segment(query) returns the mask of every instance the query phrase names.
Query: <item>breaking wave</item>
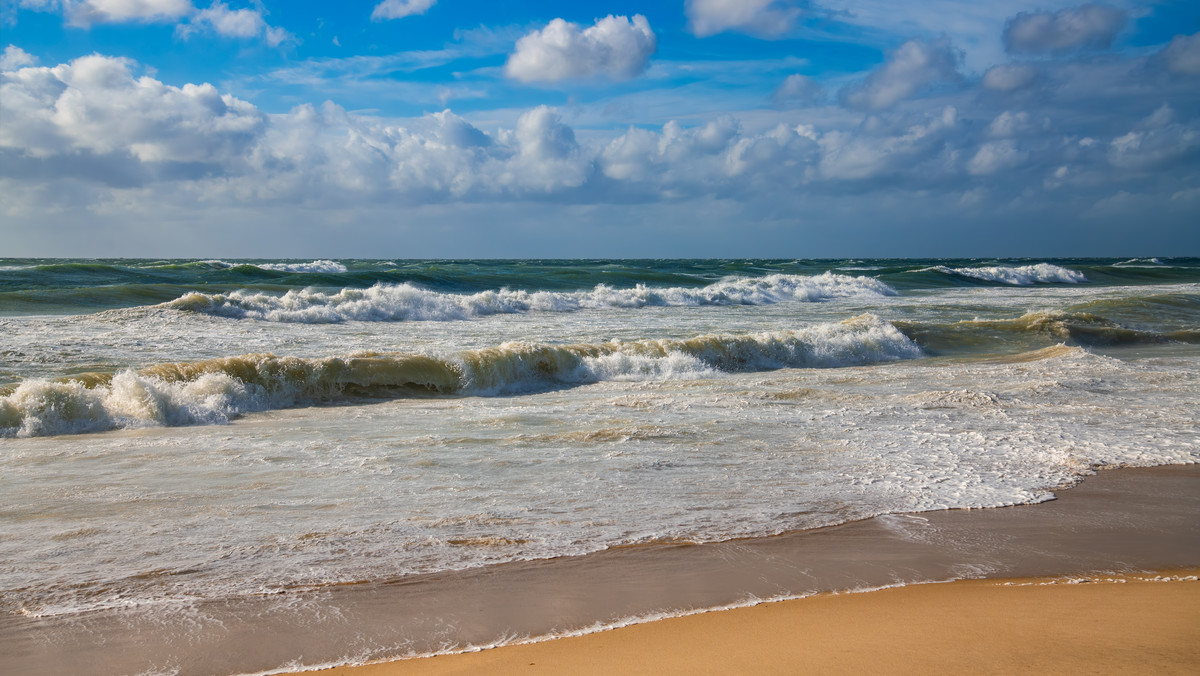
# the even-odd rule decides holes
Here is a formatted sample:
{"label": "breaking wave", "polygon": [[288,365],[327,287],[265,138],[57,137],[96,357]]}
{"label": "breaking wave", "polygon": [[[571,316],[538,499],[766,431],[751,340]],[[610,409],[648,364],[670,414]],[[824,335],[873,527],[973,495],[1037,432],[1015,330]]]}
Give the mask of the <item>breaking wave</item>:
{"label": "breaking wave", "polygon": [[733,277],[699,288],[637,286],[620,289],[602,284],[585,291],[528,291],[503,288],[471,294],[458,294],[435,291],[409,284],[377,285],[364,289],[348,288],[332,293],[313,289],[293,290],[281,295],[241,290],[215,294],[192,292],[164,305],[170,308],[233,318],[306,323],[333,323],[352,320],[377,321],[462,320],[497,314],[514,314],[534,311],[567,312],[598,308],[632,308],[666,306],[763,305],[789,300],[813,302],[843,297],[896,295],[896,291],[878,279],[826,273],[814,276],[776,274],[758,278]]}
{"label": "breaking wave", "polygon": [[972,268],[951,268],[944,266],[936,266],[912,271],[915,272],[927,272],[932,271],[1004,284],[1025,286],[1040,283],[1079,283],[1088,281],[1083,273],[1047,263],[1015,267],[996,266]]}
{"label": "breaking wave", "polygon": [[1093,313],[1074,311],[1044,311],[1028,313],[1017,318],[997,319],[976,319],[947,324],[926,324],[897,321],[896,326],[921,345],[935,354],[962,348],[977,349],[983,346],[1005,349],[1030,341],[1057,341],[1068,345],[1098,347],[1200,342],[1200,330],[1185,328],[1157,331],[1127,326]]}
{"label": "breaking wave", "polygon": [[832,367],[860,365],[921,357],[921,348],[891,324],[870,314],[843,321],[796,330],[743,335],[705,335],[692,338],[563,345],[517,342],[445,356],[422,354],[362,354],[323,358],[303,358],[256,354],[189,363],[155,365],[138,371],[129,370],[64,381],[26,380],[0,399],[0,436],[31,436],[88,432],[120,428],[224,423],[243,413],[359,397],[387,397],[449,394],[498,395],[611,380],[655,380],[711,377],[721,372],[740,372],[792,367]]}
{"label": "breaking wave", "polygon": [[349,270],[345,265],[331,260],[316,260],[304,263],[233,263],[220,260],[198,261],[195,265],[216,269],[224,269],[240,267],[253,267],[265,270],[294,273],[344,273]]}

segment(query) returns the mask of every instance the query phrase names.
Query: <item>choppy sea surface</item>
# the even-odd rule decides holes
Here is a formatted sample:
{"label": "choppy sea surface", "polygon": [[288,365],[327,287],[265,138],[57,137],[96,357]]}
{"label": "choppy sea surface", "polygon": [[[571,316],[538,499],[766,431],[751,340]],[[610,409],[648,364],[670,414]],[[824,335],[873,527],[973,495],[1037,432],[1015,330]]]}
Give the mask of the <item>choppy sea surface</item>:
{"label": "choppy sea surface", "polygon": [[818,527],[886,513],[1037,502],[1101,466],[1196,463],[1200,450],[1200,259],[434,261],[388,260],[0,260],[0,614],[53,618],[96,610],[260,595],[588,552],[636,543],[714,541]]}

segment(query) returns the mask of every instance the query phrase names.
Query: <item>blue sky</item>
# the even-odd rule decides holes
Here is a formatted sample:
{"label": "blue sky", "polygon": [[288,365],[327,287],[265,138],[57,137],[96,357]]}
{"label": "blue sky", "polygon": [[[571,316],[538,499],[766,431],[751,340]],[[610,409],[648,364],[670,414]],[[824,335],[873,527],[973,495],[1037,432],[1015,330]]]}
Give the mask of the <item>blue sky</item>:
{"label": "blue sky", "polygon": [[390,0],[341,3],[183,0],[0,0],[0,232],[6,255],[390,257],[1200,255],[1200,8],[1194,2],[892,1],[690,0],[647,2],[469,2],[465,0]]}

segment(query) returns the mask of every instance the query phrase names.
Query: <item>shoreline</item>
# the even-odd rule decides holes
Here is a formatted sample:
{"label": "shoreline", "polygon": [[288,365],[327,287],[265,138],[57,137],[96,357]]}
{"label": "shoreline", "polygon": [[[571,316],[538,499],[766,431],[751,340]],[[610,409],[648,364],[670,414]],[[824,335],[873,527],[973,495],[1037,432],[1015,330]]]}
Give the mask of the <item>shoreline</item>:
{"label": "shoreline", "polygon": [[830,592],[804,598],[768,601],[740,607],[707,610],[572,635],[549,637],[472,651],[348,666],[322,667],[295,672],[269,672],[281,676],[441,676],[456,674],[576,673],[580,674],[743,673],[782,674],[811,671],[818,673],[924,673],[937,672],[1005,673],[1056,672],[1191,674],[1200,664],[1200,566],[1156,573],[1096,574],[1066,577],[975,579],[919,583],[870,591]]}
{"label": "shoreline", "polygon": [[[696,545],[678,544],[612,549],[582,556],[501,564],[482,568],[303,593],[202,603],[177,616],[144,609],[101,611],[77,617],[9,618],[0,624],[0,670],[34,675],[140,673],[149,669],[181,675],[313,673],[316,668],[378,662],[572,632],[638,620],[634,627],[657,625],[650,617],[725,615],[710,609],[751,604],[757,599],[792,597],[802,602],[833,592],[903,585],[900,589],[947,586],[920,583],[967,578],[1031,578],[1099,571],[1119,572],[1200,568],[1200,464],[1102,470],[1068,489],[1059,489],[1056,500],[1029,505],[886,515],[819,529],[759,538]],[[747,610],[778,604],[757,603]],[[563,638],[533,645],[557,644]]]}

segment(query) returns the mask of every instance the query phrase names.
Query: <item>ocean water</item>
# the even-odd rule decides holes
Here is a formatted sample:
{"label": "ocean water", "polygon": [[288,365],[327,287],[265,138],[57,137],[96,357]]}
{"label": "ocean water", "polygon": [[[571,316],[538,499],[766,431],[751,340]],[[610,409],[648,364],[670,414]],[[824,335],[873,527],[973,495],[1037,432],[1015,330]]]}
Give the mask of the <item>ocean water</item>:
{"label": "ocean water", "polygon": [[814,528],[882,514],[1038,502],[1100,467],[1195,463],[1200,452],[1200,258],[1055,260],[704,260],[528,261],[0,260],[0,617],[69,618],[130,608],[165,613],[200,602],[297,593],[657,542],[710,542]]}

